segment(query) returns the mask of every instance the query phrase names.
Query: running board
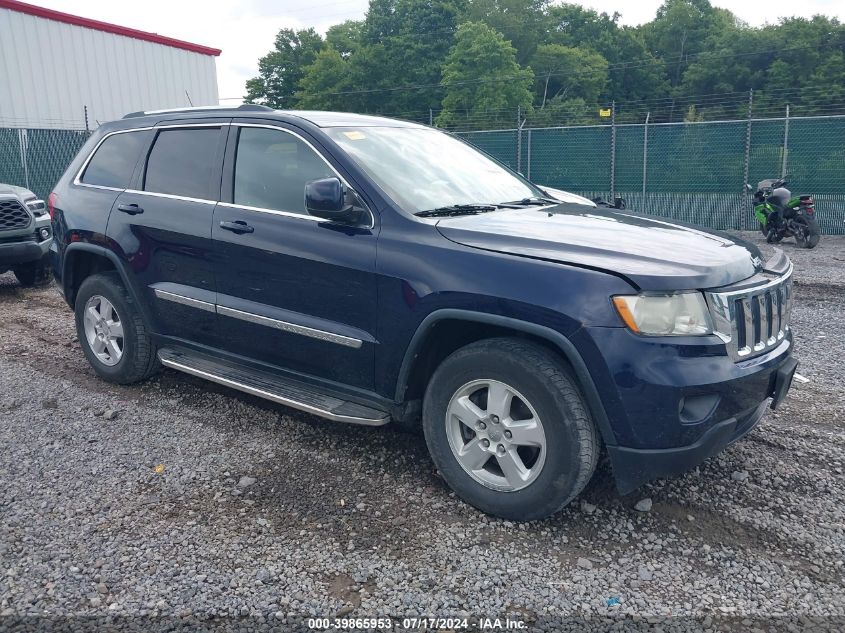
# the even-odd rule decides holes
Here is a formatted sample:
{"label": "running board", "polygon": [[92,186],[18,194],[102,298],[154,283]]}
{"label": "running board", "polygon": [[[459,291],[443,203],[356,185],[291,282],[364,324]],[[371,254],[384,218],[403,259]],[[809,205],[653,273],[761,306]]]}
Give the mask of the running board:
{"label": "running board", "polygon": [[321,393],[311,386],[281,378],[272,374],[201,354],[180,349],[164,348],[159,350],[158,357],[162,365],[293,408],[333,421],[373,426],[388,424],[390,418],[387,412],[375,409]]}

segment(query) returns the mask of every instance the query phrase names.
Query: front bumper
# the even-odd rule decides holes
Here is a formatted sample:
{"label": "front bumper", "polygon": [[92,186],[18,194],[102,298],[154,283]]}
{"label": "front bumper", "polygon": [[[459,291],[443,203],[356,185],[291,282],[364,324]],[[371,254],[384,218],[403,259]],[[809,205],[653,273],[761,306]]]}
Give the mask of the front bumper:
{"label": "front bumper", "polygon": [[709,457],[721,451],[751,430],[761,419],[771,398],[774,407],[786,396],[797,362],[791,355],[792,341],[790,332],[777,348],[749,360],[735,362],[727,356],[724,345],[714,337],[677,339],[646,339],[621,328],[587,328],[580,333],[579,347],[591,371],[614,436],[605,440],[619,491],[624,494],[655,478],[679,474],[693,468]]}
{"label": "front bumper", "polygon": [[49,238],[40,242],[33,239],[28,239],[17,242],[0,243],[0,266],[5,267],[9,267],[39,260],[47,254],[50,244],[52,240]]}
{"label": "front bumper", "polygon": [[[49,216],[45,214],[35,218],[27,229],[8,232],[0,232],[0,267],[6,269],[17,265],[36,261],[46,256],[53,241],[51,222]],[[42,229],[46,229],[49,235],[43,239],[40,234]]]}

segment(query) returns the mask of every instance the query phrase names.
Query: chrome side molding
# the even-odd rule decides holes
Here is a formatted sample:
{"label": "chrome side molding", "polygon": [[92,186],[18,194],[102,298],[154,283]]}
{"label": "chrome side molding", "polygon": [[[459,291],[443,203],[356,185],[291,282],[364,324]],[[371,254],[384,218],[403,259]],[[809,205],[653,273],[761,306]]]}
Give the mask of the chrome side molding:
{"label": "chrome side molding", "polygon": [[211,303],[203,301],[197,299],[155,288],[154,292],[157,298],[211,312],[215,312],[215,305]]}
{"label": "chrome side molding", "polygon": [[225,316],[303,336],[304,336],[356,349],[362,348],[364,342],[360,339],[276,319],[215,304],[157,288],[152,288],[157,298]]}
{"label": "chrome side molding", "polygon": [[226,316],[292,333],[326,341],[353,348],[361,348],[362,340],[295,324],[223,306],[217,304],[217,313]]}

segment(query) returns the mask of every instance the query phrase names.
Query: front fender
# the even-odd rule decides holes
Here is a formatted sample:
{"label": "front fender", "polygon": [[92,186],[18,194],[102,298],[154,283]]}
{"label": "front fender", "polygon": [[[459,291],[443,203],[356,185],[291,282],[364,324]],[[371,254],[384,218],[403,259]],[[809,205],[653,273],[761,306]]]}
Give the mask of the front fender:
{"label": "front fender", "polygon": [[504,316],[467,310],[446,308],[437,310],[431,313],[421,322],[413,336],[404,356],[397,379],[395,398],[395,402],[403,402],[414,362],[432,328],[439,320],[456,320],[502,327],[539,337],[553,344],[567,360],[572,367],[587,404],[606,445],[616,445],[616,440],[594,381],[583,359],[573,343],[565,335],[545,326]]}

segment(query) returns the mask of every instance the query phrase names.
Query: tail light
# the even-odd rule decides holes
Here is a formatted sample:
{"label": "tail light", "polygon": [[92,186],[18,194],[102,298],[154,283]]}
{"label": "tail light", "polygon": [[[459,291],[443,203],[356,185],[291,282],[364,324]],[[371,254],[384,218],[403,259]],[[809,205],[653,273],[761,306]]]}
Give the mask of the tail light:
{"label": "tail light", "polygon": [[55,192],[51,192],[48,197],[47,202],[48,211],[50,216],[51,220],[54,218],[56,202],[57,202],[57,195]]}

